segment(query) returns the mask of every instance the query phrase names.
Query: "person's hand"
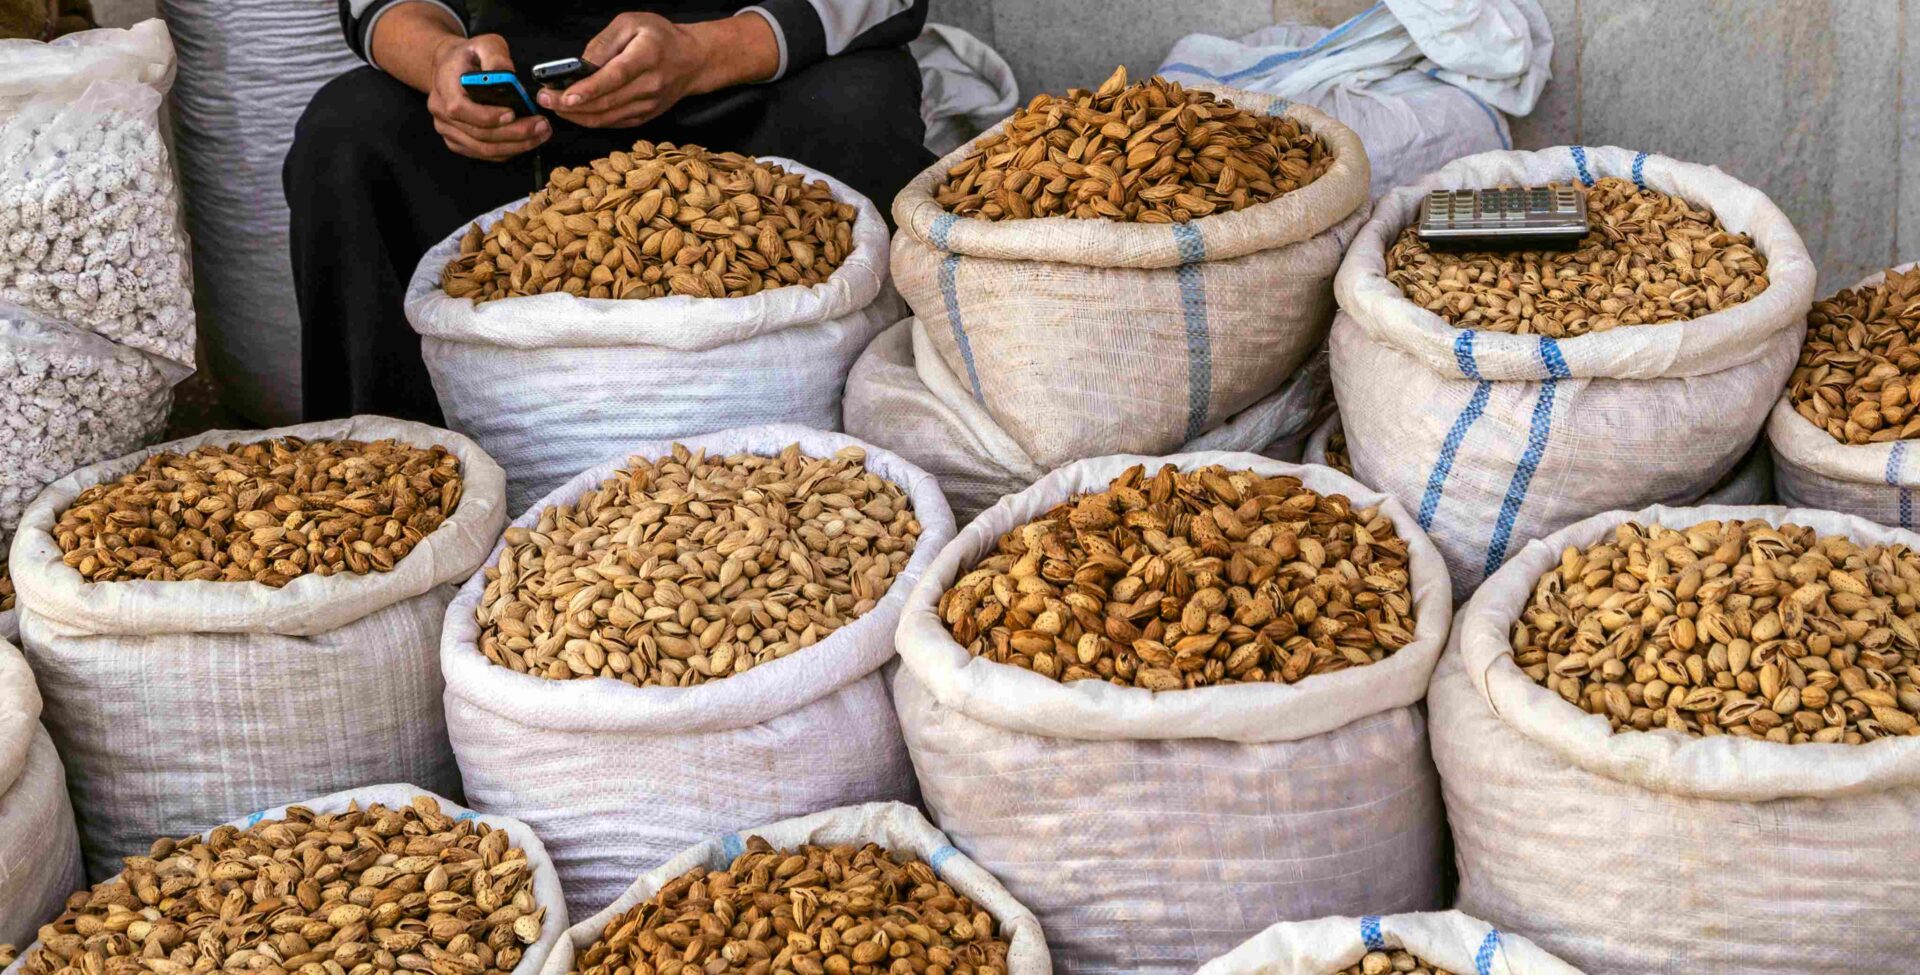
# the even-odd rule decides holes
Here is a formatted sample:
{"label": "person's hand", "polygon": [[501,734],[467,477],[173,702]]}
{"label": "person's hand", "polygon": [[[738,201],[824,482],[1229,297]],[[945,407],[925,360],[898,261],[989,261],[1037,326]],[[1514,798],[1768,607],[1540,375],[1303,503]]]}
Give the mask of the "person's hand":
{"label": "person's hand", "polygon": [[599,66],[596,72],[562,90],[543,89],[537,97],[540,105],[581,126],[596,128],[627,128],[637,126],[665,112],[686,95],[696,92],[707,70],[709,58],[704,34],[651,13],[621,13],[586,46],[582,59]]}
{"label": "person's hand", "polygon": [[469,38],[451,37],[435,48],[428,104],[435,128],[451,151],[474,159],[497,161],[520,155],[543,144],[551,136],[551,124],[541,116],[517,117],[512,110],[473,102],[459,81],[462,74],[478,71],[513,71],[513,66],[506,40],[499,35],[491,34]]}

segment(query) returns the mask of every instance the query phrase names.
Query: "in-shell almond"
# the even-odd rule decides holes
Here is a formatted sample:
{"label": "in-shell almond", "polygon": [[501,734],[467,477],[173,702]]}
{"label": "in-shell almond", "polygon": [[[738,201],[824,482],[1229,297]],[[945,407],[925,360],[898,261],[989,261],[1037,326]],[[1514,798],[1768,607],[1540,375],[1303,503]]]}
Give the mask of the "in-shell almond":
{"label": "in-shell almond", "polygon": [[1844,444],[1866,444],[1920,438],[1920,354],[1913,346],[1920,329],[1920,266],[1905,271],[1889,270],[1879,285],[1844,290],[1814,305],[1809,316],[1809,329],[1798,365],[1789,381],[1788,396],[1799,414]]}

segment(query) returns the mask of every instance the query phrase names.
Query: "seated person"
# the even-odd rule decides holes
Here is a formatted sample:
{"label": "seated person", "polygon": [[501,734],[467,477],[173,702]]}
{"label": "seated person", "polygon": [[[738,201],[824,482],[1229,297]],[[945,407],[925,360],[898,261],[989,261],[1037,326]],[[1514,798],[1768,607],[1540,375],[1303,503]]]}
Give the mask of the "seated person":
{"label": "seated person", "polygon": [[[299,121],[283,174],[290,211],[291,259],[303,328],[304,411],[308,421],[368,412],[440,423],[440,410],[402,305],[406,284],[427,249],[490,209],[527,196],[553,167],[581,165],[643,139],[794,159],[839,178],[887,212],[894,194],[934,158],[924,147],[918,69],[906,47],[925,22],[927,0],[592,0],[456,0],[339,0],[348,44],[369,63],[324,85]],[[525,117],[469,99],[459,82],[462,73],[515,70],[543,112]],[[575,56],[600,67],[564,90],[538,90],[530,78],[533,64]]]}

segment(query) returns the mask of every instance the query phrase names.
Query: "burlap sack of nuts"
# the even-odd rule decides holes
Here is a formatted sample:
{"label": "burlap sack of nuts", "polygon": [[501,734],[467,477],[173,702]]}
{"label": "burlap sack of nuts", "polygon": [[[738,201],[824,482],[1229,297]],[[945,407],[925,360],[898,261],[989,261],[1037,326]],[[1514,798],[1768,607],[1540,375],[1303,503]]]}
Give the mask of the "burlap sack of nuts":
{"label": "burlap sack of nuts", "polygon": [[[152,850],[152,842],[163,837],[172,841],[199,832],[201,839],[210,839],[216,829],[248,830],[263,823],[286,819],[289,806],[301,806],[317,815],[340,814],[356,804],[363,812],[376,803],[397,811],[412,806],[419,797],[429,799],[440,817],[460,826],[473,821],[506,834],[509,851],[516,849],[524,854],[523,878],[513,883],[529,893],[540,912],[537,932],[531,941],[523,942],[516,931],[512,943],[522,953],[519,962],[505,975],[537,975],[569,925],[559,879],[539,837],[526,825],[512,818],[477,813],[428,790],[408,784],[392,783],[361,786],[312,799],[298,800],[226,821],[223,825],[202,824],[194,829],[177,831],[153,837],[134,854],[145,858]],[[479,930],[478,920],[507,908],[503,904],[486,913],[478,913],[470,881],[453,876],[447,886],[439,886],[449,880],[443,864],[462,860],[451,856],[436,856],[438,862],[429,870],[427,863],[407,864],[402,857],[383,865],[370,862],[345,871],[322,856],[317,860],[302,856],[291,859],[326,878],[318,891],[329,901],[346,893],[344,885],[336,882],[350,877],[364,883],[368,872],[387,870],[391,883],[406,884],[411,889],[436,896],[458,895],[443,916],[448,920],[464,919],[469,933]],[[335,926],[342,931],[358,930],[361,941],[341,944],[336,950],[372,963],[375,949],[389,950],[396,956],[404,956],[403,970],[429,971],[442,966],[452,970],[482,972],[482,968],[455,954],[431,969],[421,948],[443,946],[457,938],[486,942],[481,934],[447,934],[429,927],[414,907],[411,914],[394,929],[377,935],[369,930],[378,924],[368,917]],[[244,933],[237,928],[229,937],[209,939],[195,946],[203,960],[212,960],[214,970],[222,969],[230,954],[255,948],[263,933],[278,938],[288,933],[277,928],[268,929],[255,912],[252,897],[265,897],[271,894],[255,894],[255,885],[226,883],[227,899],[233,908],[256,920]],[[3,975],[25,975],[41,942],[34,940],[31,946],[22,941],[19,959]],[[281,905],[270,914],[276,919],[298,916],[299,906]],[[111,870],[94,883],[108,882],[123,875],[124,864],[116,860]],[[300,836],[282,834],[269,840],[277,846],[300,842]],[[51,922],[62,912],[58,903],[39,923]],[[332,930],[324,937],[308,937],[308,943],[316,944],[336,937]],[[367,907],[356,899],[341,907]],[[123,936],[117,939],[125,952],[128,940]],[[430,878],[417,882],[409,881],[409,875]],[[352,849],[335,845],[334,850]],[[436,871],[444,876],[433,880]],[[326,849],[323,844],[309,849]],[[411,941],[413,948],[403,947]]]}
{"label": "burlap sack of nuts", "polygon": [[570,975],[580,969],[579,957],[604,935],[608,923],[636,905],[651,899],[663,888],[694,869],[724,870],[745,851],[749,838],[760,837],[780,850],[807,846],[874,845],[912,855],[932,868],[940,881],[990,915],[1008,944],[1006,975],[1047,975],[1051,970],[1045,936],[1033,913],[1016,900],[990,873],[959,850],[915,808],[900,802],[876,802],[821,811],[760,826],[736,828],[685,848],[637,876],[611,904],[567,930],[550,955],[541,975]]}
{"label": "burlap sack of nuts", "polygon": [[[1786,390],[1773,408],[1765,432],[1772,451],[1781,503],[1854,514],[1882,524],[1909,528],[1916,527],[1914,492],[1920,485],[1920,458],[1915,458],[1909,439],[1894,439],[1860,443],[1840,441],[1797,411],[1792,389]],[[1891,299],[1881,321],[1898,320],[1904,311],[1906,327],[1894,330],[1901,336],[1886,355],[1898,359],[1912,340],[1907,331],[1913,321],[1911,294],[1903,299]],[[1854,290],[1877,288],[1888,278],[1883,272],[1868,276]],[[1863,323],[1868,341],[1861,344],[1872,345],[1886,326]],[[1920,266],[1920,261],[1893,268],[1895,272],[1912,272]],[[1833,411],[1842,417],[1856,402],[1849,400]],[[1855,370],[1863,380],[1873,364],[1868,363]]]}
{"label": "burlap sack of nuts", "polygon": [[[964,524],[1004,496],[1025,488],[1047,473],[1005,432],[940,358],[918,319],[908,318],[874,339],[848,376],[844,420],[850,434],[900,453],[938,479],[958,521]],[[1325,353],[1318,353],[1268,396],[1181,447],[1183,453],[1215,450],[1256,452],[1279,460],[1296,461],[1313,422],[1331,404],[1330,380]]]}
{"label": "burlap sack of nuts", "polygon": [[[866,447],[865,467],[896,485],[910,498],[922,530],[911,559],[878,605],[809,647],[739,673],[691,686],[634,686],[609,678],[554,680],[497,665],[480,651],[477,611],[487,588],[485,572],[468,581],[447,609],[441,645],[448,726],[469,799],[478,807],[522,818],[542,834],[561,871],[574,914],[586,917],[617,897],[635,875],[699,839],[744,825],[852,802],[911,797],[911,770],[879,669],[891,657],[894,628],[909,589],[955,529],[935,479],[896,456],[843,436],[784,424],[681,439],[686,448],[720,456],[738,453],[773,455],[795,442],[807,456],[828,457],[848,446]],[[667,457],[674,442],[628,443],[534,504],[513,526],[534,526],[549,505],[570,504],[628,466],[629,457]],[[487,560],[497,565],[505,542]]]}
{"label": "burlap sack of nuts", "polygon": [[[1841,514],[1767,506],[1657,507],[1594,516],[1529,545],[1483,585],[1462,611],[1429,693],[1434,757],[1441,771],[1460,878],[1459,909],[1505,927],[1527,931],[1545,948],[1593,972],[1731,971],[1788,972],[1907,967],[1912,962],[1911,916],[1920,906],[1920,884],[1905,853],[1920,795],[1920,740],[1904,736],[1855,744],[1784,743],[1660,730],[1614,732],[1608,717],[1587,713],[1527,676],[1512,657],[1514,620],[1535,597],[1537,578],[1564,565],[1563,551],[1611,539],[1623,522],[1682,528],[1717,518],[1806,526],[1859,544],[1920,547],[1920,536]],[[1799,607],[1739,611],[1733,600],[1778,593],[1748,581],[1725,604],[1742,627]],[[1827,605],[1846,590],[1816,582],[1804,619],[1849,615]],[[1698,638],[1693,647],[1715,674],[1730,645]],[[1650,629],[1644,648],[1669,656],[1670,629]],[[1731,642],[1753,648],[1751,667],[1759,670],[1768,646],[1741,636]],[[1884,627],[1890,614],[1871,608],[1851,618]],[[1768,724],[1796,728],[1771,717],[1799,702],[1776,700]],[[1903,572],[1883,576],[1891,584],[1911,584]],[[1756,539],[1735,555],[1764,549]]]}
{"label": "burlap sack of nuts", "polygon": [[[1618,148],[1575,147],[1469,156],[1383,198],[1347,256],[1335,284],[1341,307],[1330,340],[1335,390],[1356,476],[1394,496],[1413,513],[1448,560],[1458,601],[1525,543],[1599,511],[1693,501],[1718,483],[1751,447],[1797,356],[1816,271],[1791,223],[1762,193],[1713,168]],[[1387,276],[1387,253],[1431,189],[1526,184],[1592,184],[1612,176],[1709,208],[1727,230],[1746,234],[1766,263],[1767,288],[1742,302],[1687,321],[1630,325],[1563,338],[1458,328],[1412,301]]]}
{"label": "burlap sack of nuts", "polygon": [[1332,166],[1310,183],[1267,202],[1172,224],[1052,217],[997,221],[951,214],[934,196],[950,170],[1006,122],[945,157],[912,181],[894,201],[893,277],[941,362],[1034,465],[1046,471],[1083,458],[1123,452],[1160,453],[1175,451],[1276,391],[1321,346],[1333,309],[1330,278],[1368,211],[1369,165],[1357,135],[1329,115],[1260,94],[1221,90],[1237,106],[1254,113],[1280,112],[1317,135],[1332,153]]}
{"label": "burlap sack of nuts", "polygon": [[[1165,458],[1109,457],[1069,464],[976,518],[923,574],[903,616],[896,642],[903,662],[894,682],[895,704],[928,810],[961,850],[999,877],[1043,921],[1058,968],[1068,972],[1187,973],[1275,921],[1372,910],[1417,911],[1441,905],[1445,829],[1419,703],[1452,615],[1444,562],[1397,503],[1327,469],[1290,465],[1248,453],[1196,453]],[[1079,492],[1098,491],[1135,463],[1192,470],[1214,464],[1264,475],[1293,474],[1315,491],[1348,495],[1356,509],[1378,504],[1407,544],[1416,627],[1412,641],[1375,664],[1313,675],[1293,684],[1251,683],[1157,692],[1087,679],[1062,683],[1026,669],[972,656],[949,632],[938,611],[943,594],[996,546],[998,538]]]}
{"label": "burlap sack of nuts", "polygon": [[20,652],[0,636],[0,944],[22,945],[32,940],[38,926],[58,913],[67,895],[83,883],[79,843],[59,755],[40,722],[42,703],[33,676]]}
{"label": "burlap sack of nuts", "polygon": [[[505,522],[504,477],[497,464],[467,438],[421,424],[369,416],[260,431],[213,431],[81,469],[48,487],[27,511],[12,547],[11,570],[20,596],[22,643],[46,701],[46,722],[65,762],[92,878],[117,872],[118,857],[144,849],[156,834],[183,834],[246,809],[266,806],[315,791],[404,778],[445,793],[460,788],[440,704],[442,685],[436,657],[441,618],[459,583],[478,569]],[[149,455],[287,436],[308,439],[394,440],[423,447],[440,445],[458,459],[463,488],[456,509],[387,571],[302,574],[279,588],[260,582],[134,580],[90,583],[66,563],[54,532],[61,517],[85,490],[136,470]]]}
{"label": "burlap sack of nuts", "polygon": [[[599,458],[638,440],[670,439],[759,424],[794,423],[825,430],[841,428],[841,394],[847,372],[871,339],[900,316],[900,302],[888,283],[888,229],[872,203],[832,177],[789,160],[768,157],[764,160],[830,186],[834,198],[857,207],[852,251],[823,284],[772,288],[741,299],[674,296],[646,299],[594,299],[557,293],[476,303],[442,291],[442,271],[460,252],[465,226],[424,255],[407,290],[407,318],[422,338],[422,348],[448,425],[478,441],[508,471],[510,510],[521,511],[579,471],[584,458]],[[526,201],[516,201],[477,218],[486,228]]]}
{"label": "burlap sack of nuts", "polygon": [[1201,966],[1198,975],[1438,975],[1581,975],[1577,970],[1555,958],[1525,938],[1456,911],[1357,917],[1331,917],[1275,924],[1228,953]]}

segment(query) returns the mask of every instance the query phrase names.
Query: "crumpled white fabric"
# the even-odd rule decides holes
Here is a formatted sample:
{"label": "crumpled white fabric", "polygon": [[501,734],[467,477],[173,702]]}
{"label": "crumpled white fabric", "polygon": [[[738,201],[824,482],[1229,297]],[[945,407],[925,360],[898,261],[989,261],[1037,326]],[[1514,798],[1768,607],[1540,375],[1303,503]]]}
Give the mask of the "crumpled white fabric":
{"label": "crumpled white fabric", "polygon": [[1018,102],[1018,88],[1012,69],[996,50],[969,32],[948,24],[928,23],[909,48],[918,65],[922,82],[921,116],[926,125],[925,146],[941,157],[983,132],[1013,112]]}

